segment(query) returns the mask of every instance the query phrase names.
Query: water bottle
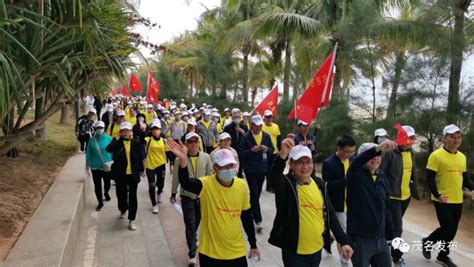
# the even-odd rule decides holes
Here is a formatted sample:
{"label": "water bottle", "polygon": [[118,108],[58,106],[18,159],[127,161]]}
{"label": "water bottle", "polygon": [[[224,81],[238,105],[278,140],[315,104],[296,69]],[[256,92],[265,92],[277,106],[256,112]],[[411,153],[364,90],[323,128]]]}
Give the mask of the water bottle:
{"label": "water bottle", "polygon": [[267,153],[265,152],[262,153],[262,158],[265,163],[267,160]]}

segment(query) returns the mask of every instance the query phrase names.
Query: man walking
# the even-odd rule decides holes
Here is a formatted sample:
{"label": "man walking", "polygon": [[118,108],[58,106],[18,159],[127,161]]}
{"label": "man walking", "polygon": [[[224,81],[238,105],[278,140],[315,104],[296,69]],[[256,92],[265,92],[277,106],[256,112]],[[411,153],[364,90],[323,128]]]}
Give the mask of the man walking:
{"label": "man walking", "polygon": [[443,128],[443,146],[432,153],[429,157],[426,169],[427,175],[427,182],[431,192],[433,201],[440,227],[435,230],[427,237],[422,239],[423,245],[423,256],[427,259],[431,258],[430,246],[432,248],[435,243],[440,242],[445,245],[440,251],[435,261],[445,266],[452,267],[458,266],[448,256],[450,252],[450,245],[456,234],[458,225],[462,214],[463,192],[463,187],[468,188],[471,192],[471,197],[473,197],[473,187],[466,174],[467,168],[467,160],[464,154],[458,150],[462,142],[462,134],[460,128],[453,124],[450,124]]}
{"label": "man walking", "polygon": [[218,133],[216,124],[217,124],[215,121],[211,120],[211,112],[209,109],[205,109],[203,113],[203,119],[197,122],[197,131],[198,133],[201,137],[204,143],[205,147],[205,152],[209,154],[212,151],[215,141],[218,137]]}
{"label": "man walking", "polygon": [[251,131],[244,134],[244,135],[240,143],[241,159],[241,164],[242,164],[250,191],[250,199],[253,216],[256,224],[256,229],[259,234],[262,230],[262,218],[259,200],[266,174],[267,174],[269,162],[268,160],[273,153],[274,149],[269,134],[262,132],[263,118],[259,115],[254,115],[251,119]]}
{"label": "man walking", "polygon": [[[281,142],[281,134],[279,126],[275,123],[273,121],[273,112],[270,110],[265,110],[264,115],[264,124],[261,131],[265,132],[270,135],[271,139],[274,149],[274,153],[270,156],[269,161],[269,171],[273,162],[273,161],[279,150]],[[269,192],[273,192],[272,187],[271,189],[271,184],[268,179],[268,174],[267,176],[266,191]]]}
{"label": "man walking", "polygon": [[[200,205],[198,196],[194,193],[187,191],[181,187],[180,192],[181,201],[183,212],[183,217],[186,229],[185,232],[186,239],[189,251],[188,253],[189,259],[188,263],[193,266],[196,262],[196,252],[197,248],[196,244],[197,240],[197,231],[201,218]],[[188,163],[188,171],[189,179],[197,179],[201,177],[212,175],[213,171],[211,160],[208,154],[199,151],[199,144],[200,140],[199,135],[194,132],[189,132],[186,136],[185,144],[187,149]],[[173,172],[173,177],[170,201],[174,204],[176,201],[176,196],[179,184],[178,168],[175,168]],[[180,162],[180,158],[176,158],[175,162],[175,166],[179,166]]]}
{"label": "man walking", "polygon": [[75,131],[77,138],[80,143],[80,148],[81,152],[85,152],[86,147],[88,142],[90,138],[94,132],[94,121],[93,119],[97,112],[95,108],[90,108],[87,114],[82,116],[77,120],[76,124]]}

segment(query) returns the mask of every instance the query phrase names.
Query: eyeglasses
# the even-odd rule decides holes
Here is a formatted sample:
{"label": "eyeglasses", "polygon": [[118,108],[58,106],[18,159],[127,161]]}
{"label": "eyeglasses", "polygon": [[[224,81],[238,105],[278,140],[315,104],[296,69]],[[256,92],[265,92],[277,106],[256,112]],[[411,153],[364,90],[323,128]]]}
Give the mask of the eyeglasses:
{"label": "eyeglasses", "polygon": [[294,164],[301,166],[304,165],[313,165],[313,164],[312,160],[300,160],[302,161],[297,160],[299,161],[294,161]]}

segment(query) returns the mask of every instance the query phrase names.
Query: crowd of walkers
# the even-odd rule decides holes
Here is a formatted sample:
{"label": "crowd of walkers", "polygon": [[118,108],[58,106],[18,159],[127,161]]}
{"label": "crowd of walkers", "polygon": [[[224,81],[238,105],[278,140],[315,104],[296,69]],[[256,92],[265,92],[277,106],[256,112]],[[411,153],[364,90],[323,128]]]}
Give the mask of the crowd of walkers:
{"label": "crowd of walkers", "polygon": [[[336,240],[341,266],[348,266],[350,261],[355,267],[378,266],[406,266],[402,251],[391,245],[391,241],[402,236],[404,215],[412,197],[418,200],[415,158],[411,144],[399,144],[390,140],[386,129],[377,129],[374,134],[374,142],[358,144],[351,136],[345,135],[338,138],[334,154],[323,161],[321,178],[316,176],[314,161],[316,144],[307,122],[298,121],[297,133],[283,137],[271,111],[267,109],[263,116],[226,108],[221,115],[217,108],[204,104],[201,108],[166,100],[158,105],[150,104],[140,97],[128,98],[112,97],[105,101],[103,115],[91,101],[87,113],[77,121],[76,133],[82,151],[86,153],[86,170],[91,172],[98,204],[96,210],[100,211],[110,198],[111,181],[115,186],[120,218],[128,217],[130,230],[137,230],[135,220],[138,206],[137,193],[138,184],[142,179],[147,180],[152,213],[159,213],[168,164],[172,179],[170,203],[181,202],[190,265],[194,265],[199,257],[200,266],[247,266],[247,256],[257,262],[260,258],[256,237],[262,236],[262,221],[273,218],[263,218],[260,206],[260,195],[265,183],[267,191],[275,194],[275,215],[268,242],[281,249],[284,266],[319,266],[323,249],[331,253],[331,243]],[[430,155],[426,169],[426,177],[440,226],[422,241],[422,255],[429,260],[433,246],[438,242],[449,243],[454,239],[461,216],[464,188],[473,189],[466,175],[466,157],[458,149],[462,140],[462,132],[455,124],[443,128],[443,145]],[[454,266],[447,247],[439,252],[436,261],[445,266]],[[407,125],[402,128],[412,141],[417,140],[414,128]],[[245,232],[250,248],[249,253],[243,236]]]}

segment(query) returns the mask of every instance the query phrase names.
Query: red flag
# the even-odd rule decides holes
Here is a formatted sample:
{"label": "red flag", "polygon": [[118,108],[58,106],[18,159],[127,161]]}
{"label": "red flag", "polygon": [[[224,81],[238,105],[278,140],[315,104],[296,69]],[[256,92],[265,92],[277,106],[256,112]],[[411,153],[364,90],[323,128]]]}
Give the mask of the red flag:
{"label": "red flag", "polygon": [[154,104],[158,104],[158,95],[160,87],[160,84],[154,78],[151,72],[148,73],[147,84],[148,90],[147,95],[147,99],[146,97],[148,103],[154,102]]}
{"label": "red flag", "polygon": [[400,124],[400,122],[393,126],[393,127],[398,130],[397,136],[396,139],[396,143],[401,146],[414,144],[413,143],[413,140],[411,140],[407,133]]}
{"label": "red flag", "polygon": [[264,116],[264,111],[268,109],[272,111],[274,117],[276,117],[277,112],[278,96],[278,85],[275,85],[275,86],[269,93],[256,108],[256,111],[262,116]]}
{"label": "red flag", "polygon": [[130,90],[131,88],[131,92],[137,92],[142,93],[142,86],[135,74],[132,74],[130,79],[129,86]]}
{"label": "red flag", "polygon": [[[288,119],[291,119],[295,117],[300,120],[311,123],[317,115],[318,111],[321,107],[326,107],[329,101],[332,84],[333,77],[334,73],[332,68],[334,52],[332,52],[321,66],[317,71],[313,77],[311,82],[298,100],[295,106],[288,116]],[[324,93],[326,82],[328,82],[327,90]],[[324,96],[324,101],[322,102],[323,94]],[[329,82],[327,80],[329,74]]]}
{"label": "red flag", "polygon": [[120,93],[121,94],[124,96],[130,97],[130,95],[127,89],[123,83],[122,86]]}

